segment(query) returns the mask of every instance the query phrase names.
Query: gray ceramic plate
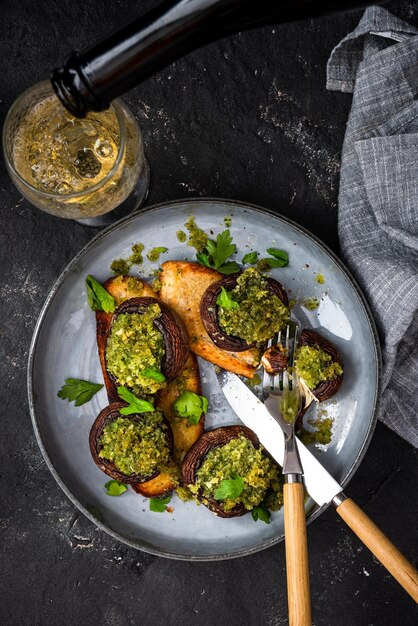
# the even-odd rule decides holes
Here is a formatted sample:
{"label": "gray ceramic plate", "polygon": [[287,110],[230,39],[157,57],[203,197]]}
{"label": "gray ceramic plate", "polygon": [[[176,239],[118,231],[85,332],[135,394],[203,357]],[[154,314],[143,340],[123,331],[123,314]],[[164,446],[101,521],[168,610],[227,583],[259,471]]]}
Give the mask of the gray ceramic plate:
{"label": "gray ceramic plate", "polygon": [[[269,525],[253,521],[251,515],[229,520],[217,518],[204,507],[172,498],[173,513],[152,513],[148,501],[130,490],[121,497],[107,497],[104,485],[108,479],[95,465],[90,455],[88,443],[89,430],[97,414],[108,403],[104,389],[80,409],[60,399],[56,395],[66,378],[73,377],[98,382],[102,380],[95,339],[95,318],[87,303],[84,279],[90,273],[102,282],[109,276],[112,259],[129,256],[132,243],[142,241],[149,250],[155,246],[166,246],[169,250],[161,259],[194,259],[194,249],[178,242],[176,235],[191,214],[195,216],[197,224],[207,232],[217,233],[225,229],[224,217],[231,216],[231,233],[238,248],[237,259],[253,248],[263,254],[266,248],[275,247],[289,251],[290,266],[271,272],[288,290],[290,298],[300,300],[315,297],[321,302],[318,310],[310,311],[299,304],[292,313],[303,326],[317,329],[334,342],[344,357],[345,375],[343,386],[337,396],[324,407],[334,420],[333,442],[326,447],[315,447],[314,452],[337,480],[344,485],[355,471],[368,445],[374,426],[378,392],[379,352],[374,325],[367,306],[357,286],[339,261],[322,243],[294,223],[260,208],[230,201],[200,199],[174,202],[153,207],[124,219],[97,236],[73,260],[55,284],[44,306],[36,327],[30,351],[28,388],[31,414],[37,439],[48,466],[61,487],[74,504],[94,523],[117,539],[142,550],[167,557],[194,560],[214,560],[242,556],[271,546],[283,538],[283,515],[281,511],[273,514]],[[200,360],[204,394],[211,399],[206,426],[230,424],[239,421],[222,396],[212,365]],[[146,261],[141,268],[142,277],[150,276],[158,265]],[[308,501],[309,519],[313,519],[323,511]],[[325,283],[321,285],[314,280],[317,273],[324,274]]]}

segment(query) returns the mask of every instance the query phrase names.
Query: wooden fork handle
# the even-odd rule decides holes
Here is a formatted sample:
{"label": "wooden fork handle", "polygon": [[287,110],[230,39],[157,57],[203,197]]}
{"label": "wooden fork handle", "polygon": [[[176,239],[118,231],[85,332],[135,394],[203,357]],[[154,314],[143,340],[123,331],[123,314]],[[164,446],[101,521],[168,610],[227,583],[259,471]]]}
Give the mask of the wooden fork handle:
{"label": "wooden fork handle", "polygon": [[353,531],[394,577],[413,599],[418,603],[418,572],[415,568],[403,555],[357,504],[352,499],[347,498],[337,507],[336,511]]}
{"label": "wooden fork handle", "polygon": [[311,608],[307,540],[304,501],[304,485],[300,482],[284,482],[284,520],[288,600],[289,626],[311,626]]}

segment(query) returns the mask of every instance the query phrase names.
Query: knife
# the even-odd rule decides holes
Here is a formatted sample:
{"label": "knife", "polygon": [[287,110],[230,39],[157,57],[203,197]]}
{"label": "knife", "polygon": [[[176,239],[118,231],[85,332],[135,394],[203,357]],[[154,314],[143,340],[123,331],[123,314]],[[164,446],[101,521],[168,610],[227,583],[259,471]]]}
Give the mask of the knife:
{"label": "knife", "polygon": [[[321,506],[332,502],[340,516],[352,530],[394,577],[414,600],[418,603],[418,572],[414,567],[354,501],[344,494],[341,486],[321,464],[301,441],[297,439],[297,444],[304,475],[304,482],[309,495]],[[279,464],[283,466],[284,452],[284,437],[280,426],[267,410],[262,402],[236,374],[221,369],[217,375],[222,390],[228,402],[242,422],[256,433],[261,443]]]}

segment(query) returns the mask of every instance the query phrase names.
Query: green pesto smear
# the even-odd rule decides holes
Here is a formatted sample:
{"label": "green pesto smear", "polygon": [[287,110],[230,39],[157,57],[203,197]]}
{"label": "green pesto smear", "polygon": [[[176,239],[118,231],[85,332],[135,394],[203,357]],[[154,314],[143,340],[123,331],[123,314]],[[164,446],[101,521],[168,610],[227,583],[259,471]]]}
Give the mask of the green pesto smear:
{"label": "green pesto smear", "polygon": [[110,268],[112,272],[116,275],[124,275],[128,274],[131,266],[129,262],[125,259],[119,258],[120,259],[115,259],[111,264]]}
{"label": "green pesto smear", "polygon": [[330,443],[332,438],[332,430],[333,422],[332,418],[323,416],[320,412],[315,420],[312,419],[308,420],[308,424],[315,430],[308,430],[303,427],[298,435],[305,445],[314,444],[319,444],[326,445]]}
{"label": "green pesto smear", "polygon": [[230,228],[232,225],[232,217],[230,216],[225,216],[224,219],[224,223],[227,228]]}
{"label": "green pesto smear", "polygon": [[198,252],[202,252],[206,246],[208,241],[208,237],[206,233],[195,225],[194,216],[190,216],[189,220],[184,224],[189,233],[188,245],[195,248]]}
{"label": "green pesto smear", "polygon": [[176,234],[178,241],[182,243],[186,241],[187,237],[186,233],[184,231],[180,230],[178,230]]}
{"label": "green pesto smear", "polygon": [[325,279],[324,275],[319,273],[315,277],[315,281],[319,284],[323,284],[325,283]]}
{"label": "green pesto smear", "polygon": [[152,304],[142,313],[120,313],[112,325],[106,348],[106,357],[107,369],[116,379],[119,385],[129,387],[137,396],[142,397],[147,394],[153,394],[167,384],[163,382],[158,382],[146,376],[142,373],[145,368],[150,368],[160,370],[164,353],[164,341],[162,333],[156,328],[154,321],[160,317],[161,311],[158,304]]}
{"label": "green pesto smear", "polygon": [[218,307],[218,319],[220,327],[226,334],[241,338],[248,343],[260,343],[267,340],[284,327],[290,316],[290,311],[269,288],[267,280],[254,268],[248,268],[238,277],[236,287],[229,293],[233,300],[239,304],[238,308],[230,308]]}
{"label": "green pesto smear", "polygon": [[166,430],[162,420],[162,412],[157,411],[145,414],[141,420],[119,417],[105,426],[99,441],[101,448],[99,456],[112,462],[119,471],[127,475],[138,474],[145,476],[150,476],[163,467],[169,460],[170,453],[166,438]]}
{"label": "green pesto smear", "polygon": [[112,261],[110,268],[112,272],[116,275],[127,275],[131,269],[132,265],[137,265],[142,264],[143,260],[142,253],[144,249],[144,245],[138,242],[132,245],[131,249],[132,253],[128,259],[119,258]]}
{"label": "green pesto smear", "polygon": [[319,306],[319,300],[316,298],[307,298],[302,301],[302,306],[311,311],[316,310]]}
{"label": "green pesto smear", "polygon": [[320,383],[328,380],[332,380],[343,373],[343,369],[339,363],[333,361],[331,355],[316,346],[302,346],[297,349],[295,356],[295,367],[297,375],[304,380],[307,386],[312,390],[316,388]]}
{"label": "green pesto smear", "polygon": [[144,244],[143,244],[139,242],[131,246],[132,253],[129,258],[129,262],[132,264],[142,264],[143,260],[142,251],[143,253],[144,248]]}
{"label": "green pesto smear", "polygon": [[262,453],[262,446],[257,450],[246,437],[240,436],[221,446],[211,449],[205,457],[202,464],[196,473],[196,482],[188,487],[194,495],[201,489],[202,500],[213,497],[217,488],[223,480],[229,480],[239,475],[244,481],[244,487],[240,495],[234,498],[226,498],[223,502],[223,508],[228,511],[238,504],[243,504],[246,509],[250,510],[262,502],[269,489],[278,492],[281,488],[281,482],[279,476],[279,470],[269,458]]}
{"label": "green pesto smear", "polygon": [[147,253],[147,257],[151,262],[155,262],[159,260],[160,256],[160,254],[164,253],[168,251],[168,248],[164,247],[155,247]]}

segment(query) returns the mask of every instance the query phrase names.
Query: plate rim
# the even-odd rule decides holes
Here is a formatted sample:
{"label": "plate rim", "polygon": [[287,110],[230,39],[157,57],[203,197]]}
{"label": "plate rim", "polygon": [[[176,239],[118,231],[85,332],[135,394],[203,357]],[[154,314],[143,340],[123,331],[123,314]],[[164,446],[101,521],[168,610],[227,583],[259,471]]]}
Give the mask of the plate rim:
{"label": "plate rim", "polygon": [[[40,311],[34,329],[28,353],[27,380],[28,406],[36,440],[48,469],[62,490],[75,507],[97,527],[122,543],[155,556],[183,561],[210,562],[233,559],[251,555],[271,547],[283,541],[285,533],[264,542],[260,545],[230,553],[214,555],[186,555],[154,548],[146,542],[142,543],[125,537],[105,524],[91,513],[86,507],[71,491],[60,476],[49,456],[40,431],[35,407],[34,376],[34,365],[36,350],[42,325],[52,301],[66,279],[86,253],[110,233],[117,230],[122,226],[146,213],[158,212],[160,209],[180,205],[210,203],[225,206],[233,206],[265,214],[294,228],[316,244],[327,253],[346,277],[363,306],[372,336],[376,368],[376,386],[371,417],[366,436],[352,464],[341,483],[343,489],[349,482],[358,468],[368,449],[376,426],[381,388],[382,354],[377,329],[371,310],[363,293],[355,278],[341,260],[327,245],[307,229],[286,216],[264,207],[244,201],[214,197],[192,197],[158,203],[145,207],[126,216],[97,233],[72,259],[54,282]],[[327,503],[317,508],[307,519],[307,525],[320,516],[331,503]]]}

